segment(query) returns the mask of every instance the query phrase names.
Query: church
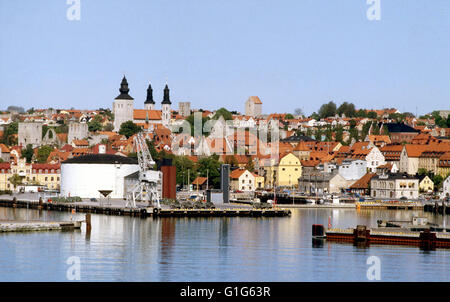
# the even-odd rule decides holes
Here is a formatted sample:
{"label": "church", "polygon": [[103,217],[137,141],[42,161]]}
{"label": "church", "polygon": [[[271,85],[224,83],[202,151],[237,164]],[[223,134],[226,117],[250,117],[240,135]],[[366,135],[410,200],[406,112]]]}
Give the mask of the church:
{"label": "church", "polygon": [[161,124],[165,127],[169,126],[172,115],[170,96],[170,91],[167,84],[164,89],[164,96],[162,102],[161,101],[162,106],[161,110],[155,110],[155,102],[153,99],[153,91],[150,83],[148,87],[146,99],[144,103],[144,109],[134,109],[134,98],[130,96],[128,84],[126,77],[124,76],[121,83],[119,91],[120,93],[113,102],[114,126],[114,131],[119,132],[121,123],[132,120],[136,124],[142,126],[145,128],[152,124]]}

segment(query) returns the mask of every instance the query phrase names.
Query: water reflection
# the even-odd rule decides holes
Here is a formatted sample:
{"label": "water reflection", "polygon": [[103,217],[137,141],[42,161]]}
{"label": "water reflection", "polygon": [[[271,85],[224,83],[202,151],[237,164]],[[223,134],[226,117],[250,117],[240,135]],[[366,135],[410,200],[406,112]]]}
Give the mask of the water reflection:
{"label": "water reflection", "polygon": [[[311,209],[292,209],[292,217],[278,218],[149,218],[145,219],[91,214],[92,229],[89,233],[83,226],[81,232],[44,232],[13,234],[0,234],[0,281],[65,281],[67,266],[66,259],[71,256],[79,256],[82,264],[82,281],[366,281],[367,257],[374,255],[380,257],[383,267],[382,281],[449,281],[449,250],[422,251],[417,247],[371,245],[365,246],[328,242],[324,240],[312,240],[311,224],[322,224],[326,227],[330,216],[333,227],[344,228],[360,225],[375,227],[378,219],[389,220],[408,220],[414,216],[425,216],[432,222],[442,224],[443,216],[419,211],[399,211]],[[69,219],[84,220],[85,214],[41,211],[9,208],[0,208],[0,219],[22,219],[47,220],[65,220]]]}

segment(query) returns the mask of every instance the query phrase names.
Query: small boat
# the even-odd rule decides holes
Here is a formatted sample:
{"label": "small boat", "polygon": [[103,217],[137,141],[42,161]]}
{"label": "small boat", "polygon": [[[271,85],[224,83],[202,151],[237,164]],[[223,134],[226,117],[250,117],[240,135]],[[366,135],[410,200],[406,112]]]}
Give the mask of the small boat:
{"label": "small boat", "polygon": [[[398,228],[405,229],[411,231],[422,231],[427,229],[431,231],[443,231],[445,228],[434,223],[429,223],[427,217],[418,217],[414,216],[411,221],[391,221],[379,220],[377,221],[378,227],[383,228]],[[450,230],[448,227],[446,230],[448,233]]]}

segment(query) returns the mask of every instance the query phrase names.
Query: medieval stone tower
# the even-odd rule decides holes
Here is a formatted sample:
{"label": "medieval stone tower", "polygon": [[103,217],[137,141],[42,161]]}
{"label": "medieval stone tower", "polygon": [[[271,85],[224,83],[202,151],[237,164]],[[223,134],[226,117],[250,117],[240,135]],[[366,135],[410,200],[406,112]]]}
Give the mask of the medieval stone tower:
{"label": "medieval stone tower", "polygon": [[88,128],[88,124],[86,123],[71,122],[69,125],[68,134],[68,144],[71,144],[73,140],[80,140],[86,138],[89,134]]}
{"label": "medieval stone tower", "polygon": [[129,92],[128,83],[125,75],[122,80],[121,85],[119,91],[120,91],[120,95],[116,97],[113,103],[114,125],[114,131],[119,131],[121,124],[127,121],[133,121],[134,99],[128,94]]}
{"label": "medieval stone tower", "polygon": [[32,148],[38,147],[41,145],[42,141],[42,133],[43,123],[31,122],[20,122],[18,125],[18,144],[24,147],[25,147],[29,144],[30,144],[34,147]]}

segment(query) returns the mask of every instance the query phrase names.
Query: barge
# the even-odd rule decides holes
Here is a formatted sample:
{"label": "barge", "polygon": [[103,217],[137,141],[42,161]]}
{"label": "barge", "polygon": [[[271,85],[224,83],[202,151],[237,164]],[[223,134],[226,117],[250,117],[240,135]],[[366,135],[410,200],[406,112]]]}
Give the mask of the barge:
{"label": "barge", "polygon": [[443,229],[443,231],[432,231],[429,227],[422,230],[412,230],[408,228],[396,227],[381,227],[370,229],[363,225],[359,225],[355,228],[348,228],[344,229],[340,228],[330,228],[326,229],[321,225],[316,224],[312,226],[312,234],[314,240],[326,240],[331,242],[352,243],[361,246],[368,246],[372,244],[401,245],[410,246],[416,246],[423,249],[450,248],[450,229]]}

